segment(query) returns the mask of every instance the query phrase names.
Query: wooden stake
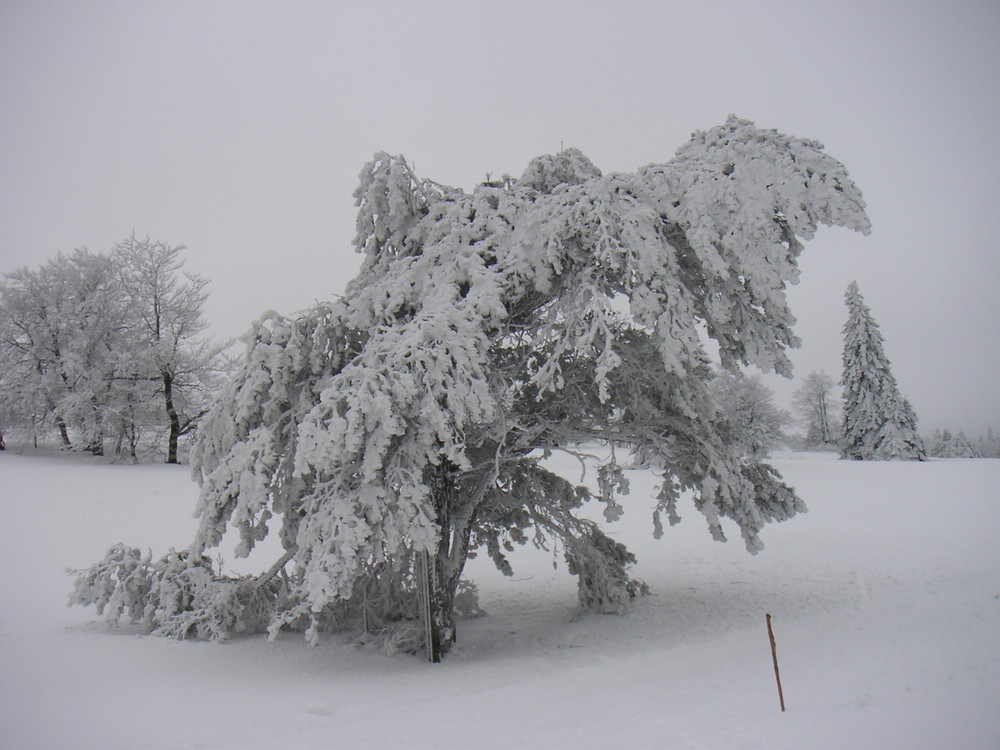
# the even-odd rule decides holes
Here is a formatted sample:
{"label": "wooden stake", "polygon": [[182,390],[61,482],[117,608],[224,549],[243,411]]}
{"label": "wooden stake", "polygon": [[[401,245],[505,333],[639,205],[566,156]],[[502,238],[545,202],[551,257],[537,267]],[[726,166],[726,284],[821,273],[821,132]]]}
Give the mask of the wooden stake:
{"label": "wooden stake", "polygon": [[769,637],[775,676],[781,709],[783,713],[785,710],[785,706],[777,659],[776,652],[776,645],[771,623],[771,614],[767,613],[766,618],[767,628]]}

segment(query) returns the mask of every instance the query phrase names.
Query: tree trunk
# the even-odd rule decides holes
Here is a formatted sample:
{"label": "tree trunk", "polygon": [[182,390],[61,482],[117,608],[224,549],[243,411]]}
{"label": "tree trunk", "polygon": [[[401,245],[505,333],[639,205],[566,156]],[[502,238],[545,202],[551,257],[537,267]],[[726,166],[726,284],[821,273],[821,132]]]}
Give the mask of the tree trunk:
{"label": "tree trunk", "polygon": [[168,445],[166,464],[178,464],[178,442],[181,429],[179,416],[174,406],[172,387],[172,375],[167,371],[161,371],[163,386],[165,409],[169,422]]}
{"label": "tree trunk", "polygon": [[822,394],[819,401],[821,435],[823,443],[827,444],[833,442],[833,437],[830,425],[828,411],[826,394]]}
{"label": "tree trunk", "polygon": [[438,663],[456,642],[457,631],[455,621],[454,598],[468,552],[468,528],[453,528],[453,512],[456,508],[456,480],[453,466],[444,461],[441,465],[429,468],[427,478],[440,532],[436,554],[418,553],[416,573],[427,647],[426,651],[429,662]]}
{"label": "tree trunk", "polygon": [[60,434],[63,449],[68,450],[72,449],[72,444],[69,437],[66,423],[62,418],[57,416],[55,421],[56,421]]}
{"label": "tree trunk", "polygon": [[95,456],[104,457],[104,429],[102,415],[102,409],[99,405],[96,396],[92,395],[90,399],[92,425],[83,425],[83,431],[87,437],[87,441],[84,450]]}
{"label": "tree trunk", "polygon": [[0,450],[5,450],[6,447],[4,439],[2,430],[0,430]]}

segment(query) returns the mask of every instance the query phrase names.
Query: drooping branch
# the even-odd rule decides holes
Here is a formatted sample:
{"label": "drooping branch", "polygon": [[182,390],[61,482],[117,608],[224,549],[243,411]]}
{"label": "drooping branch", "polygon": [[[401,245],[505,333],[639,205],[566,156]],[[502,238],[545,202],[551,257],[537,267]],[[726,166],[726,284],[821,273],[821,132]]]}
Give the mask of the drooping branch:
{"label": "drooping branch", "polygon": [[293,559],[298,550],[297,545],[290,548],[261,576],[244,581],[243,585],[248,586],[254,589],[259,589],[267,584],[280,573],[284,570],[285,566]]}

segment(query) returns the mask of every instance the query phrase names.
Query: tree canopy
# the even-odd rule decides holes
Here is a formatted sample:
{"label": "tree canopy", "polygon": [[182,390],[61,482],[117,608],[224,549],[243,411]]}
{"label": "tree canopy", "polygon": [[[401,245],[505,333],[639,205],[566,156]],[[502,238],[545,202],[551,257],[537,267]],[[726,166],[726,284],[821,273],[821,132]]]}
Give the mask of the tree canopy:
{"label": "tree canopy", "polygon": [[[863,199],[843,166],[813,141],[783,135],[732,116],[725,125],[693,135],[672,160],[624,174],[604,174],[575,148],[532,160],[520,178],[484,183],[468,192],[419,178],[403,158],[380,153],[360,172],[356,245],[363,267],[341,298],[290,318],[269,312],[252,328],[243,365],[202,426],[192,460],[201,489],[200,528],[188,558],[197,565],[230,527],[241,535],[240,554],[248,553],[276,521],[285,554],[257,583],[273,587],[271,628],[301,624],[310,631],[373,622],[362,602],[406,600],[420,584],[425,564],[432,625],[427,634],[443,652],[454,638],[454,598],[468,553],[483,548],[503,571],[511,570],[505,552],[518,542],[561,545],[570,571],[578,576],[581,605],[620,612],[640,587],[626,572],[632,555],[578,511],[589,500],[601,501],[609,521],[620,515],[626,466],[645,465],[660,474],[654,529],[679,521],[677,498],[690,491],[714,538],[724,541],[723,518],[732,520],[751,553],[762,549],[759,533],[767,522],[788,519],[805,506],[774,470],[734,445],[709,387],[715,372],[704,340],[715,340],[722,369],[748,365],[789,374],[787,348],[797,344],[784,290],[798,279],[797,256],[821,223],[868,232]],[[546,468],[547,454],[594,444],[607,445],[609,457],[597,468],[595,487],[578,486]],[[110,564],[78,582],[78,602],[108,604],[96,591],[123,569]]]}

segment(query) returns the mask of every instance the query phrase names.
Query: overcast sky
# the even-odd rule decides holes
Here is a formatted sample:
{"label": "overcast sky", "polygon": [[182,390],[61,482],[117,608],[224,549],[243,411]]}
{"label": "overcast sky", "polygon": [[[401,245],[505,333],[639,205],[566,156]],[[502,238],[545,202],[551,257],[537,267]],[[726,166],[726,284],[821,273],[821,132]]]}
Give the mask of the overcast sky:
{"label": "overcast sky", "polygon": [[[923,429],[1000,430],[1000,261],[996,232],[1000,168],[1000,2],[977,2],[815,2],[471,2],[105,2],[0,0],[0,273],[80,247],[103,252],[132,232],[186,247],[187,268],[212,278],[207,314],[219,337],[237,336],[267,308],[290,313],[338,293],[355,273],[353,189],[362,165],[379,149],[405,155],[423,176],[468,189],[489,173],[519,175],[531,157],[576,145],[607,173],[668,160],[695,130],[722,124],[730,112],[787,133],[817,139],[848,168],[866,197],[875,231],[867,238],[839,229],[823,229],[802,255],[802,281],[790,295],[804,347],[792,355],[798,377],[820,368],[839,379],[845,287],[855,279],[881,328],[897,380],[917,411]],[[768,380],[784,405],[797,384]]]}

